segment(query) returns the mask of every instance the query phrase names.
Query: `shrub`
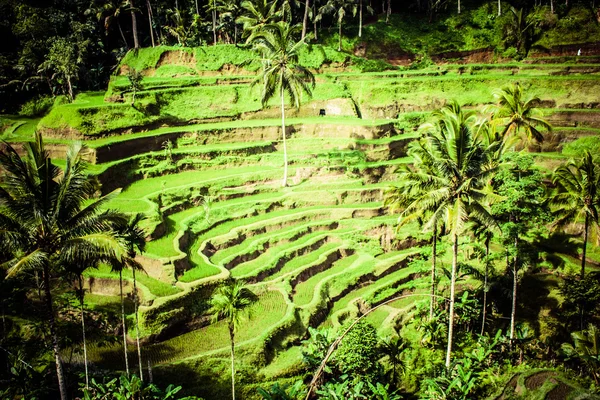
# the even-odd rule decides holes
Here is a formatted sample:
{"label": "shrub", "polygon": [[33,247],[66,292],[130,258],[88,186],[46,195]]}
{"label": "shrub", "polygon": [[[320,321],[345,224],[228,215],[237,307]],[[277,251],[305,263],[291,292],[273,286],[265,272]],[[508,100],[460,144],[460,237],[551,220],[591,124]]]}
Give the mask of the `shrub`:
{"label": "shrub", "polygon": [[30,100],[24,104],[22,106],[19,113],[20,116],[29,117],[37,117],[45,115],[54,105],[54,98],[50,96],[40,96]]}

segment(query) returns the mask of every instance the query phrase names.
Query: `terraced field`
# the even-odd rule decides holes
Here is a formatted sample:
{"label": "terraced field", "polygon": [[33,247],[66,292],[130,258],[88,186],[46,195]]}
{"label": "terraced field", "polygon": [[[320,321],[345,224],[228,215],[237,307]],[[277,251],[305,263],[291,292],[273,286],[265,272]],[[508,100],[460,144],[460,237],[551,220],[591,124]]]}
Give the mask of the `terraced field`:
{"label": "terraced field", "polygon": [[[237,346],[250,359],[259,359],[266,376],[272,377],[273,361],[287,368],[298,360],[298,345],[310,326],[338,326],[348,319],[401,293],[416,292],[428,287],[427,267],[417,261],[427,239],[413,226],[407,226],[394,238],[395,217],[388,214],[382,203],[382,193],[394,180],[398,167],[409,162],[405,150],[431,112],[452,98],[473,107],[492,102],[492,89],[518,81],[541,99],[541,106],[554,127],[537,154],[538,164],[550,170],[560,161],[596,145],[600,129],[600,57],[531,59],[521,63],[479,65],[447,64],[416,71],[396,70],[379,73],[360,73],[333,63],[320,68],[314,98],[305,100],[300,110],[288,110],[289,187],[282,188],[283,161],[280,124],[275,107],[261,110],[257,95],[248,88],[253,73],[236,66],[234,72],[210,71],[183,62],[187,76],[161,77],[161,64],[146,68],[143,90],[132,107],[125,77],[115,77],[106,94],[83,95],[73,104],[56,107],[39,123],[59,164],[67,142],[76,137],[90,146],[90,171],[99,177],[105,193],[120,189],[106,206],[131,213],[145,213],[148,241],[146,252],[138,258],[147,272],[138,277],[143,304],[141,310],[145,360],[154,365],[219,357],[228,352],[228,332],[223,321],[214,323],[206,317],[207,301],[214,286],[229,276],[246,280],[260,297],[239,330]],[[89,304],[114,302],[119,277],[107,268],[88,272]],[[368,318],[384,332],[411,309],[415,301],[388,304]],[[120,348],[91,347],[91,360],[98,366],[120,367]],[[36,121],[15,119],[2,138],[15,142],[29,140]],[[323,108],[326,117],[316,117]]]}

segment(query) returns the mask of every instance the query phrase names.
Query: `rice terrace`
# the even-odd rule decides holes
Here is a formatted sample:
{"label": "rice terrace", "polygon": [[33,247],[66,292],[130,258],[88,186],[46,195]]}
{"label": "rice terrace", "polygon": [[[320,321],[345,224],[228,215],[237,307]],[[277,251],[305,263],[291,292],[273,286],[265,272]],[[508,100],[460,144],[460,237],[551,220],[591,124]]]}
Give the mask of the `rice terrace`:
{"label": "rice terrace", "polygon": [[0,338],[0,398],[6,399],[600,399],[600,4],[590,0],[380,0],[122,0],[0,0],[4,43],[0,45],[0,291],[2,334]]}

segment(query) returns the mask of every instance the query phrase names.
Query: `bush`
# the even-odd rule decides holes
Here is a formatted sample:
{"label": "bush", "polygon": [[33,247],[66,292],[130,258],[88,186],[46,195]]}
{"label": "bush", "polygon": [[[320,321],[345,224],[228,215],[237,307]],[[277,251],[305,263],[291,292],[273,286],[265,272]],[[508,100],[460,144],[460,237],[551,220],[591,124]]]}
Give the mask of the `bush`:
{"label": "bush", "polygon": [[29,117],[39,117],[45,115],[53,106],[55,101],[53,97],[49,96],[40,96],[30,100],[24,104],[23,104],[19,113],[20,116]]}

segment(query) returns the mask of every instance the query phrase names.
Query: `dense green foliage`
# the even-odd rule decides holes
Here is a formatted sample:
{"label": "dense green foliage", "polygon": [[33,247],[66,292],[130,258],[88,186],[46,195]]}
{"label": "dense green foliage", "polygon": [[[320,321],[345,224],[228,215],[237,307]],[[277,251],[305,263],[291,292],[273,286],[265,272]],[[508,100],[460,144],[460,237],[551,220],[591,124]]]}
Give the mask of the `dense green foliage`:
{"label": "dense green foliage", "polygon": [[[598,393],[598,226],[598,162],[593,151],[598,136],[598,53],[598,21],[586,1],[537,6],[527,1],[409,1],[402,4],[337,1],[112,1],[35,3],[6,0],[0,7],[9,11],[2,27],[19,40],[0,60],[1,90],[17,94],[7,107],[21,112],[0,117],[1,136],[16,146],[0,179],[1,195],[19,188],[16,197],[0,201],[1,269],[0,394],[7,398],[65,398],[87,393],[87,398],[174,398],[191,395],[205,398],[296,399],[307,397],[329,399],[594,398]],[[96,79],[107,92],[82,92],[93,80],[90,64],[97,61],[115,68],[109,80]],[[90,146],[74,160],[65,150],[74,136]],[[43,146],[37,129],[45,134],[47,153],[30,149]],[[22,164],[19,157],[22,142],[31,154]],[[283,170],[288,181],[283,189],[276,183]],[[108,79],[108,70],[93,72]]]}

